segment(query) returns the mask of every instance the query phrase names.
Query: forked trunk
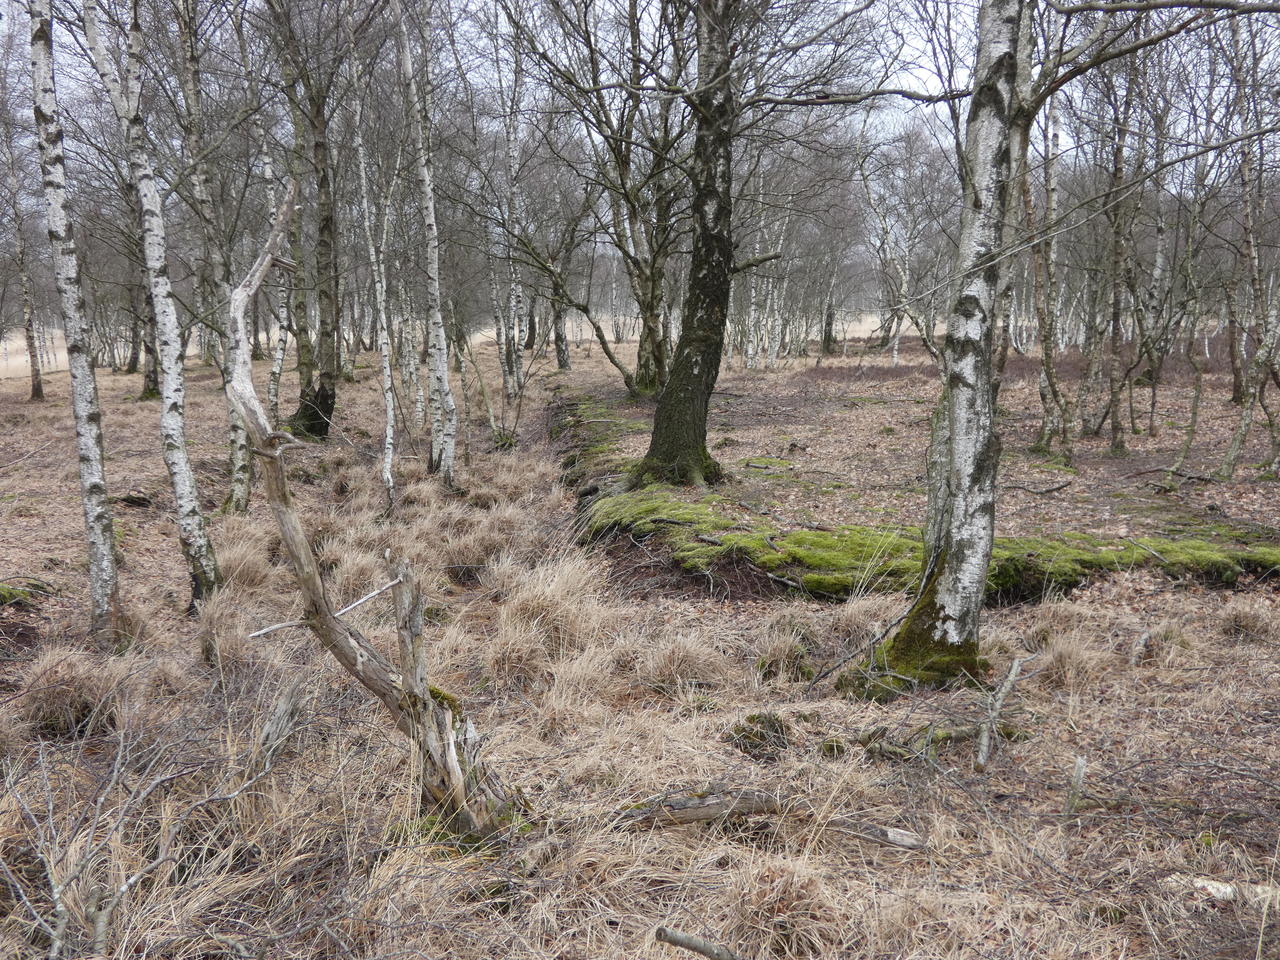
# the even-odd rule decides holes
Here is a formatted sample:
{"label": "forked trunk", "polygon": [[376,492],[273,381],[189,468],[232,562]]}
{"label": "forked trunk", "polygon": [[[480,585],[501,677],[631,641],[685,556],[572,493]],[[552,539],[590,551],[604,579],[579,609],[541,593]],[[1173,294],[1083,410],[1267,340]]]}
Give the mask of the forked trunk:
{"label": "forked trunk", "polygon": [[481,758],[477,734],[455,699],[429,684],[425,645],[421,639],[422,606],[407,566],[396,566],[393,587],[397,610],[400,662],[398,671],[365,637],[333,613],[312,547],[290,498],[283,460],[285,449],[294,442],[291,435],[273,432],[253,386],[245,308],[262,282],[292,214],[296,189],[291,183],[266,244],[246,279],[233,292],[230,304],[230,334],[236,341],[236,363],[228,383],[228,394],[246,424],[260,459],[263,485],[304,600],[304,620],[322,646],[386,708],[395,726],[411,740],[419,757],[421,812],[441,816],[461,833],[490,838],[509,827],[519,808]]}

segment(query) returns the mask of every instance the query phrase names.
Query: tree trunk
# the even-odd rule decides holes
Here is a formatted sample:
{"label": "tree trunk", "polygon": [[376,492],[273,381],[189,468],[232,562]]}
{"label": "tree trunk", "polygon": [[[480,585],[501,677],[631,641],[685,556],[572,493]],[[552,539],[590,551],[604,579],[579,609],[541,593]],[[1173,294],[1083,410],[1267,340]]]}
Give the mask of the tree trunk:
{"label": "tree trunk", "polygon": [[424,611],[407,566],[398,566],[392,586],[396,602],[400,660],[398,671],[363,635],[336,616],[328,600],[316,557],[291,501],[283,461],[284,449],[293,441],[289,435],[273,432],[255,391],[249,359],[246,306],[262,282],[284,234],[293,207],[295,188],[291,183],[266,244],[246,279],[233,291],[229,311],[236,363],[228,383],[228,394],[246,424],[262,462],[262,482],[303,597],[305,621],[325,650],[385,706],[395,726],[412,741],[420,761],[420,809],[423,814],[440,814],[459,832],[482,837],[494,836],[510,824],[518,807],[480,757],[478,736],[454,698],[429,684],[425,646],[420,635]]}
{"label": "tree trunk", "polygon": [[383,484],[387,494],[389,510],[395,503],[395,493],[393,469],[396,419],[389,318],[382,251],[385,249],[390,220],[390,203],[392,190],[388,189],[381,220],[381,236],[375,241],[372,208],[368,181],[366,151],[362,132],[363,102],[355,118],[354,136],[356,149],[362,224],[373,282],[375,306],[374,324],[377,328],[382,380],[385,420],[382,471]]}
{"label": "tree trunk", "polygon": [[[318,326],[314,344],[309,344],[314,351],[314,379],[302,382],[298,407],[289,422],[296,434],[321,439],[327,438],[336,404],[336,385],[340,374],[339,367],[338,335],[340,322],[338,294],[336,216],[333,193],[328,134],[327,97],[317,91],[307,91],[307,108],[303,114],[312,139],[312,163],[316,179],[316,232],[315,259]],[[299,336],[300,352],[303,341]]]}
{"label": "tree trunk", "polygon": [[441,305],[438,226],[436,217],[433,163],[428,135],[429,103],[431,84],[429,55],[423,59],[425,94],[415,75],[407,25],[400,0],[392,0],[392,11],[398,25],[399,59],[402,78],[409,96],[416,156],[415,170],[418,184],[418,203],[424,229],[423,243],[426,317],[432,425],[430,465],[448,487],[453,485],[457,421],[457,409],[449,381],[448,346]]}
{"label": "tree trunk", "polygon": [[828,295],[825,306],[823,319],[821,349],[821,354],[829,356],[835,354],[835,308],[833,290]]}
{"label": "tree trunk", "polygon": [[115,635],[121,627],[121,607],[119,598],[113,523],[106,486],[101,418],[95,374],[90,358],[88,328],[74,233],[68,214],[63,136],[55,87],[51,12],[49,0],[29,0],[27,7],[30,21],[34,116],[36,124],[49,239],[51,248],[55,282],[63,317],[76,436],[81,494],[89,557],[90,627],[96,634]]}
{"label": "tree trunk", "polygon": [[166,236],[162,202],[147,147],[147,136],[140,110],[141,61],[143,42],[141,26],[135,14],[130,25],[124,77],[120,76],[99,33],[96,0],[89,0],[83,7],[86,40],[97,71],[107,91],[125,141],[130,176],[137,193],[142,216],[142,246],[156,318],[157,347],[162,389],[161,428],[164,458],[175,497],[180,544],[186,557],[191,583],[191,610],[218,587],[219,577],[215,555],[206,530],[194,475],[190,464],[185,435],[183,344],[168,272]]}
{"label": "tree trunk", "polygon": [[26,251],[25,242],[22,236],[22,221],[15,221],[18,250],[17,256],[21,287],[23,324],[25,343],[30,369],[30,385],[29,402],[44,401],[42,374],[38,352],[35,323],[34,297],[32,280],[26,265]]}
{"label": "tree trunk", "polygon": [[124,374],[137,374],[142,350],[141,322],[139,317],[131,311],[130,316],[130,344],[129,351],[124,369]]}
{"label": "tree trunk", "polygon": [[697,122],[690,168],[691,189],[692,249],[682,327],[666,386],[659,396],[649,450],[633,475],[633,483],[652,479],[698,485],[719,481],[723,471],[706,449],[708,405],[718,376],[725,335],[733,273],[732,206],[733,143],[738,114],[733,73],[736,44],[734,33],[741,0],[703,0],[697,7],[698,70],[696,91],[688,97]]}
{"label": "tree trunk", "polygon": [[568,340],[565,329],[565,308],[563,304],[553,298],[552,307],[552,329],[558,370],[571,370],[571,358]]}
{"label": "tree trunk", "polygon": [[996,478],[1001,445],[994,429],[993,339],[1002,288],[1002,256],[1016,161],[1015,148],[1025,150],[1026,140],[1014,133],[1030,128],[1018,95],[1020,72],[1031,52],[1027,0],[983,0],[978,13],[978,45],[963,161],[964,195],[954,273],[959,279],[943,347],[947,441],[945,482],[930,487],[929,520],[937,542],[930,544],[918,598],[889,642],[877,654],[877,661],[896,677],[933,685],[962,675],[977,677],[985,667],[978,654],[978,631],[994,534]]}

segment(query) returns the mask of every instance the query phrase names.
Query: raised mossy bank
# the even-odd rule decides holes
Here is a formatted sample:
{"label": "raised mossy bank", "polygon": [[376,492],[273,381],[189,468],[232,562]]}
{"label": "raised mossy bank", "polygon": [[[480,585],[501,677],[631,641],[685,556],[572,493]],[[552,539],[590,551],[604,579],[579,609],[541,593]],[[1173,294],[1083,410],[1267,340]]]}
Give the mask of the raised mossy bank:
{"label": "raised mossy bank", "polygon": [[[666,485],[653,484],[639,489],[601,495],[584,506],[584,537],[597,540],[619,531],[653,539],[664,547],[679,566],[692,574],[712,573],[720,562],[741,559],[814,597],[842,599],[854,593],[909,590],[917,585],[923,553],[918,529],[845,525],[830,529],[782,530],[766,522],[728,514],[729,500],[714,493],[687,500],[687,493]],[[1243,575],[1280,572],[1280,546],[1249,532],[1215,530],[1211,539],[1148,537],[1112,540],[1076,533],[1049,536],[997,537],[986,589],[989,604],[1012,604],[1068,592],[1100,574],[1129,569],[1149,569],[1214,585],[1231,586]]]}
{"label": "raised mossy bank", "polygon": [[[596,397],[561,395],[550,406],[550,437],[568,444],[561,462],[566,482],[582,495],[583,540],[598,540],[620,532],[652,540],[664,548],[679,567],[694,575],[714,574],[720,564],[744,561],[786,586],[813,597],[840,600],[857,593],[906,591],[917,587],[922,561],[921,531],[912,527],[843,525],[829,528],[784,529],[755,515],[744,514],[730,497],[661,483],[631,486],[635,463],[622,452],[621,438],[646,431],[645,421],[624,415]],[[1130,569],[1150,569],[1215,586],[1232,586],[1244,575],[1265,576],[1280,573],[1280,544],[1272,531],[1238,528],[1220,522],[1205,525],[1174,517],[1166,535],[1112,539],[1074,532],[995,538],[987,586],[988,604],[1009,605],[1066,593],[1103,574]],[[789,461],[756,455],[742,462],[759,477]],[[787,474],[778,473],[780,482],[793,482]]]}

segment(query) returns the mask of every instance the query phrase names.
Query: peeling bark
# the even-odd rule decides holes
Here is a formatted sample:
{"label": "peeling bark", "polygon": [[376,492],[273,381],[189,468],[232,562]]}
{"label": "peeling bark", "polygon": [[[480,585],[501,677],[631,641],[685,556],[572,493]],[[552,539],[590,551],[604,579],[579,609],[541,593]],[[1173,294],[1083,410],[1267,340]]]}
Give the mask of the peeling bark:
{"label": "peeling bark", "polygon": [[943,345],[945,422],[934,426],[946,430],[945,482],[930,483],[927,528],[931,533],[925,579],[917,599],[893,637],[878,655],[884,667],[895,673],[915,673],[931,684],[966,674],[976,676],[983,666],[977,655],[978,629],[994,535],[996,478],[1001,445],[995,431],[993,341],[1002,287],[1002,255],[1015,169],[1014,148],[1025,149],[1025,138],[1015,136],[1015,126],[1027,123],[1019,93],[1019,75],[1030,53],[1029,12],[1026,0],[983,0],[978,15],[978,48],[962,166],[964,198],[954,273],[958,278]]}

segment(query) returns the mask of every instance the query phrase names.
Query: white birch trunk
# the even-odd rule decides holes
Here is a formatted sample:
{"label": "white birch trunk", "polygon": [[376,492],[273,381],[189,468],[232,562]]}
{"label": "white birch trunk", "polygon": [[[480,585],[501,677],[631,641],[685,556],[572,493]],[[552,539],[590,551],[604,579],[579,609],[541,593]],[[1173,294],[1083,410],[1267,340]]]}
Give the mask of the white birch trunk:
{"label": "white birch trunk", "polygon": [[386,199],[382,219],[380,241],[375,241],[373,230],[373,216],[369,196],[366,150],[361,129],[363,116],[363,102],[355,120],[355,139],[363,231],[373,279],[375,299],[375,322],[378,326],[378,341],[381,364],[385,419],[382,478],[390,506],[395,504],[393,465],[395,446],[395,406],[389,323],[383,263],[381,251],[385,249],[389,223],[390,195]]}
{"label": "white birch trunk", "polygon": [[1000,260],[1011,192],[1011,126],[1017,109],[1017,75],[1022,60],[1026,55],[1026,0],[984,0],[979,11],[979,48],[974,74],[976,80],[966,130],[966,203],[963,209],[955,272],[961,279],[948,320],[944,350],[949,444],[947,524],[940,556],[935,637],[951,644],[976,643],[993,539],[999,441],[994,430],[995,411],[992,384],[992,347],[1002,273]]}
{"label": "white birch trunk", "polygon": [[107,494],[100,409],[95,375],[90,356],[87,323],[74,232],[68,214],[63,136],[54,80],[52,22],[49,0],[29,0],[27,7],[30,21],[33,98],[48,229],[56,287],[63,318],[75,427],[81,494],[89,558],[90,624],[94,633],[114,633],[121,624],[112,517]]}
{"label": "white birch trunk", "polygon": [[162,394],[161,429],[164,456],[175,498],[180,542],[191,574],[192,607],[218,587],[219,577],[212,545],[208,538],[186,443],[185,429],[182,339],[168,273],[165,228],[162,204],[146,143],[146,135],[140,112],[141,60],[143,40],[140,24],[135,16],[130,26],[124,78],[120,77],[98,31],[96,0],[88,0],[83,8],[86,41],[97,72],[106,89],[124,138],[131,179],[138,192],[142,218],[142,246],[156,317],[156,335]]}
{"label": "white birch trunk", "polygon": [[1030,53],[1028,0],[982,0],[978,14],[978,46],[962,162],[964,195],[954,273],[957,278],[943,349],[945,384],[940,416],[935,416],[931,461],[940,460],[930,477],[924,578],[918,597],[895,635],[879,656],[892,673],[932,684],[979,671],[978,630],[993,542],[996,484],[1000,445],[994,427],[993,342],[1002,284],[1002,255],[1011,194],[1015,147],[1025,148],[1025,138],[1015,137],[1014,125],[1028,121],[1019,94],[1019,79]]}
{"label": "white birch trunk", "polygon": [[[429,70],[426,78],[427,94],[421,90],[414,73],[408,31],[401,0],[392,0],[392,12],[398,23],[399,60],[402,77],[408,91],[412,116],[412,124],[417,155],[415,167],[419,190],[418,200],[424,228],[426,316],[432,424],[432,447],[431,464],[448,486],[453,484],[457,420],[457,410],[449,382],[448,347],[441,309],[439,266],[439,241],[435,207],[434,174],[427,132],[430,79]],[[429,66],[429,56],[423,62]]]}
{"label": "white birch trunk", "polygon": [[279,329],[268,380],[268,406],[273,427],[279,426],[279,387],[288,345],[288,326],[282,319]]}
{"label": "white birch trunk", "polygon": [[[196,0],[182,0],[182,12],[179,18],[179,32],[183,39],[184,67],[179,77],[188,115],[184,134],[191,165],[189,179],[216,293],[221,302],[227,302],[230,295],[230,267],[218,226],[217,210],[213,198],[212,178],[207,161],[204,132],[203,95],[200,78],[199,45],[199,18]],[[228,429],[230,458],[230,485],[224,508],[232,513],[247,513],[252,481],[252,467],[247,432],[228,401]],[[228,337],[224,332],[222,340],[225,367],[230,367],[232,346]]]}

